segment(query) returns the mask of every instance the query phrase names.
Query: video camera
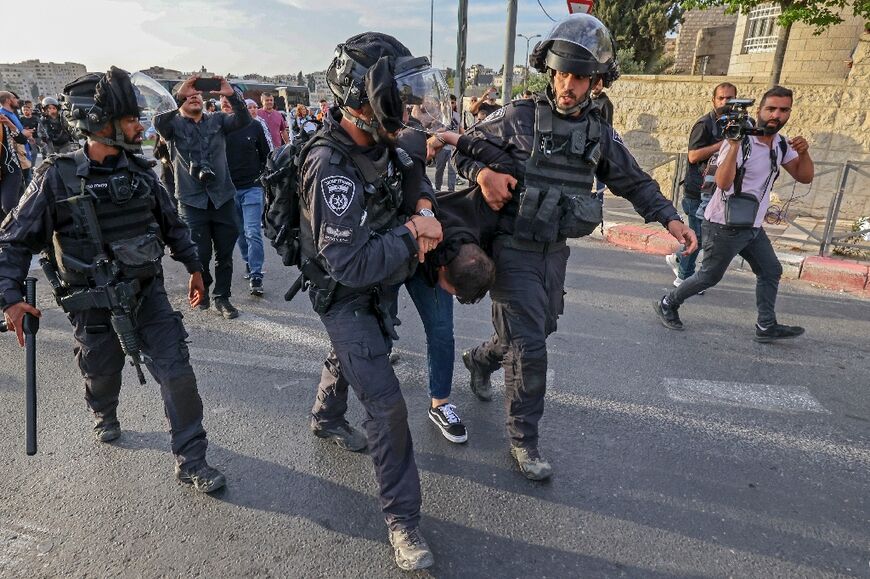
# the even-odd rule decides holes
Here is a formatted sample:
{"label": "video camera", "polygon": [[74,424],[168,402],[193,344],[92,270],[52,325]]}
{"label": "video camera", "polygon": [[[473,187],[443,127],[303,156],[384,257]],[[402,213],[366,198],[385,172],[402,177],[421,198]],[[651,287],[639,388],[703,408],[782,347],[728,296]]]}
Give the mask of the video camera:
{"label": "video camera", "polygon": [[754,104],[754,99],[740,99],[734,98],[728,100],[723,108],[724,110],[717,120],[717,124],[721,129],[725,138],[732,140],[739,140],[748,135],[753,135],[758,136],[767,134],[765,130],[761,128],[757,128],[752,118],[747,111],[748,107]]}

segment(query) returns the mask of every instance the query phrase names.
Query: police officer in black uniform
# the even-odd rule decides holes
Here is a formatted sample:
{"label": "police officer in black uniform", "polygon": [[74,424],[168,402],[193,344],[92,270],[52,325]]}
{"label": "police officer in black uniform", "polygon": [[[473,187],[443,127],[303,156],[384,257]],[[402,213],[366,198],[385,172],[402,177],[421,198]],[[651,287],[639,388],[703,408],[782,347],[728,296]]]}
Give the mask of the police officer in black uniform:
{"label": "police officer in black uniform", "polygon": [[[343,448],[356,451],[369,447],[397,565],[406,570],[424,568],[433,564],[433,557],[419,529],[421,493],[407,418],[407,408],[389,360],[395,322],[391,312],[399,284],[413,272],[413,265],[440,242],[442,228],[435,218],[416,215],[408,219],[401,215],[403,170],[411,164],[394,145],[398,131],[402,128],[403,104],[396,80],[430,71],[428,58],[413,58],[407,48],[394,38],[380,33],[363,33],[338,46],[326,78],[339,106],[331,110],[302,163],[300,193],[302,197],[301,236],[302,265],[312,303],[329,335],[333,350],[327,358],[312,413],[311,428],[316,436],[331,440]],[[366,410],[365,435],[349,425],[345,418],[348,386],[352,387]]]}
{"label": "police officer in black uniform", "polygon": [[17,330],[20,343],[23,314],[41,315],[39,311],[22,301],[22,285],[34,253],[45,252],[45,272],[74,328],[76,360],[85,380],[85,400],[95,416],[94,435],[99,442],[109,442],[121,436],[117,410],[126,352],[145,366],[160,386],[171,433],[171,447],[176,459],[175,477],[202,492],[211,492],[225,485],[225,477],[206,463],[207,436],[202,424],[203,408],[189,356],[181,313],[174,311],[168,301],[160,262],[166,244],[191,275],[188,292],[191,305],[196,306],[205,293],[197,251],[187,227],[180,221],[171,198],[151,170],[152,163],[139,154],[144,128],[139,122],[141,110],[138,91],[126,71],[113,67],[105,74],[87,74],[64,87],[63,104],[65,120],[88,140],[84,150],[48,158],[38,171],[24,198],[0,227],[0,302],[9,328]]}
{"label": "police officer in black uniform", "polygon": [[658,221],[691,252],[697,243],[692,231],[682,223],[673,205],[661,195],[658,185],[641,170],[617,133],[601,119],[589,96],[598,77],[609,87],[618,76],[615,47],[607,27],[591,15],[574,14],[557,23],[547,37],[537,45],[530,61],[532,66],[551,78],[545,94],[530,100],[517,100],[494,112],[470,131],[470,137],[499,143],[517,159],[515,174],[500,173],[458,150],[455,161],[461,173],[479,186],[488,204],[500,214],[493,250],[497,274],[492,290],[494,335],[488,342],[463,353],[463,360],[470,373],[472,391],[482,400],[491,400],[490,374],[503,364],[505,372],[505,396],[512,455],[522,473],[531,480],[546,480],[553,470],[538,450],[538,424],[543,412],[547,365],[546,341],[563,309],[563,291],[569,250],[566,239],[590,234],[602,221],[602,205],[591,190],[595,176],[616,194],[629,199],[647,222]]}

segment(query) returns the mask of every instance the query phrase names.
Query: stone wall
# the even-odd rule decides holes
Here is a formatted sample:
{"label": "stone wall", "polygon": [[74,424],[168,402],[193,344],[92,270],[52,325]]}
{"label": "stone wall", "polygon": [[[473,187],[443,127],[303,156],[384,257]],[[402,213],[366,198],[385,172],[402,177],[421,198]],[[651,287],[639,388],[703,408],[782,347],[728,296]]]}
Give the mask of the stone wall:
{"label": "stone wall", "polygon": [[[706,74],[726,74],[730,57],[734,27],[737,15],[726,15],[724,7],[704,10],[692,10],[685,13],[676,42],[674,70],[687,74],[693,74],[698,54],[697,52],[699,37],[706,29],[730,28],[730,34],[726,29],[715,34],[720,37],[727,37],[724,41],[725,46],[708,46],[708,41],[704,40],[704,51],[701,55],[711,55],[710,61],[707,65]],[[717,52],[708,52],[714,48]]]}
{"label": "stone wall", "polygon": [[[844,161],[870,162],[870,44],[870,34],[864,33],[859,42],[848,79],[809,82],[784,75],[783,84],[795,91],[794,111],[784,133],[789,136],[802,135],[809,140],[813,159],[817,162],[817,177],[812,186],[800,190],[801,197],[795,206],[808,215],[823,216],[834,192]],[[614,125],[643,166],[648,169],[660,163],[664,166],[653,172],[665,193],[670,194],[675,164],[667,162],[674,154],[687,151],[688,135],[695,120],[711,109],[712,88],[720,82],[729,81],[738,86],[738,96],[759,99],[768,86],[768,76],[743,77],[681,76],[670,75],[652,76],[627,76],[620,78],[608,92],[615,107]],[[844,206],[846,216],[870,214],[870,166],[863,167],[863,174],[853,172],[847,185]],[[791,180],[781,177],[777,187],[791,187]]]}
{"label": "stone wall", "polygon": [[[806,80],[811,82],[825,79],[841,80],[847,77],[849,73],[848,63],[864,28],[864,20],[849,13],[843,12],[844,23],[829,27],[820,35],[814,35],[814,28],[804,24],[797,23],[792,26],[786,51],[782,74],[794,80]],[[771,73],[774,52],[744,53],[743,46],[747,25],[746,15],[741,14],[737,20],[728,71],[728,76],[765,76]]]}

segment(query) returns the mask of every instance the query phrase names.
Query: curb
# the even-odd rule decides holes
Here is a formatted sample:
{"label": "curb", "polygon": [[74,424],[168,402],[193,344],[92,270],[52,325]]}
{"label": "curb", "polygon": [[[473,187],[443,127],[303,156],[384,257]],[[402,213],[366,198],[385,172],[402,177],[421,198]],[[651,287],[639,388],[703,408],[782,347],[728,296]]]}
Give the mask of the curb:
{"label": "curb", "polygon": [[[783,278],[797,280],[822,288],[847,292],[856,296],[870,299],[870,263],[828,257],[814,256],[783,252],[776,252],[783,267]],[[677,251],[679,243],[660,227],[654,227],[629,224],[613,224],[605,227],[603,235],[596,236],[613,245],[649,254],[664,256]],[[742,270],[750,270],[739,255],[732,266]]]}

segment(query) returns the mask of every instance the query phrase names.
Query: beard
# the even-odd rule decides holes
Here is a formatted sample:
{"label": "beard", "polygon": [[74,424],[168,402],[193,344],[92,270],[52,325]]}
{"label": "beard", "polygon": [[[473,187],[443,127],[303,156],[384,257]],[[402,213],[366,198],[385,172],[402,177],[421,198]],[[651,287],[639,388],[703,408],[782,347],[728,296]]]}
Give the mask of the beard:
{"label": "beard", "polygon": [[758,127],[764,130],[765,134],[770,135],[774,134],[780,131],[785,125],[785,123],[775,119],[770,119],[766,120],[761,120]]}

